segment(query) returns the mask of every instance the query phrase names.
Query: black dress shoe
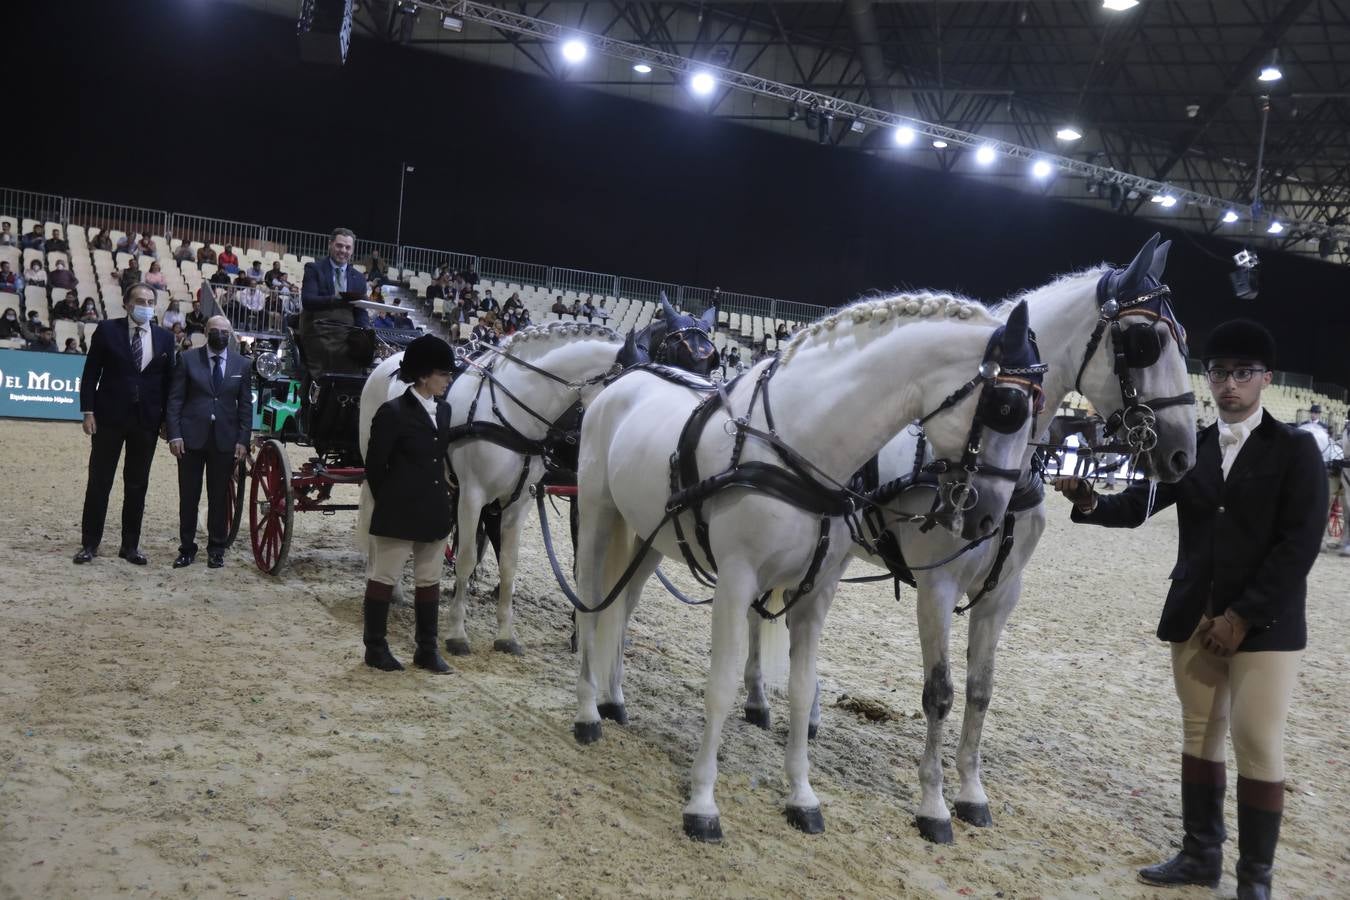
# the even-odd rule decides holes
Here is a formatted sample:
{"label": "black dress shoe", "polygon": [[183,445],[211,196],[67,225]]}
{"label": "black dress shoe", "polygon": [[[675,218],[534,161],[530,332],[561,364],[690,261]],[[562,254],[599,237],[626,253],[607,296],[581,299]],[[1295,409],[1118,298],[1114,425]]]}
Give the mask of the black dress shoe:
{"label": "black dress shoe", "polygon": [[224,555],[222,551],[208,551],[208,568],[221,568],[224,564]]}
{"label": "black dress shoe", "polygon": [[174,561],[173,566],[175,569],[187,567],[195,562],[196,553],[180,553]]}
{"label": "black dress shoe", "polygon": [[83,547],[73,558],[74,564],[84,564],[90,562],[96,557],[97,553],[96,549],[91,547]]}
{"label": "black dress shoe", "polygon": [[118,556],[123,559],[135,565],[146,565],[148,561],[147,557],[143,554],[139,548],[129,549],[123,548],[119,550]]}

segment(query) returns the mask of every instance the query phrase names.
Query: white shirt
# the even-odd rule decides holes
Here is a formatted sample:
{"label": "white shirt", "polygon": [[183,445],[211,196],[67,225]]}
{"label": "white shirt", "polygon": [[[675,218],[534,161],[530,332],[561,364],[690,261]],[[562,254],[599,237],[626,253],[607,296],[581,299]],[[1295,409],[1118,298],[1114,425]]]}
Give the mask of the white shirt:
{"label": "white shirt", "polygon": [[137,328],[141,329],[141,357],[138,368],[143,371],[149,364],[153,355],[153,339],[149,323],[142,325],[138,324],[133,318],[128,317],[129,346],[134,347]]}
{"label": "white shirt", "polygon": [[422,396],[415,388],[410,386],[408,390],[421,404],[427,412],[434,428],[438,427],[437,416],[437,408],[438,400],[434,397],[428,399]]}
{"label": "white shirt", "polygon": [[237,298],[239,303],[248,310],[256,312],[264,309],[265,305],[265,296],[261,290],[255,287],[250,287],[238,292]]}
{"label": "white shirt", "polygon": [[1259,404],[1254,413],[1246,419],[1237,423],[1229,424],[1221,420],[1217,423],[1221,452],[1221,467],[1225,481],[1233,464],[1251,433],[1261,423],[1263,416],[1263,409]]}
{"label": "white shirt", "polygon": [[1325,461],[1330,457],[1328,453],[1332,443],[1324,422],[1310,420],[1300,425],[1299,428],[1312,434]]}

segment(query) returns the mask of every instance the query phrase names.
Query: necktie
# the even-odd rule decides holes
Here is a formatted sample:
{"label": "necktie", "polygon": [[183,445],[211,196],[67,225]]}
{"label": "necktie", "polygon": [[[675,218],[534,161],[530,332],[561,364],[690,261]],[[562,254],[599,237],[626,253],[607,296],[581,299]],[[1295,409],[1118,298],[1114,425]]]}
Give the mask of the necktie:
{"label": "necktie", "polygon": [[213,362],[212,383],[213,393],[218,393],[223,381],[223,372],[222,357],[218,355],[212,356]]}
{"label": "necktie", "polygon": [[142,328],[137,327],[133,336],[131,349],[135,365],[138,370],[143,369],[143,355]]}
{"label": "necktie", "polygon": [[1242,441],[1246,434],[1246,429],[1242,424],[1220,428],[1219,436],[1220,446],[1222,455],[1221,466],[1223,474],[1226,479],[1237,456],[1240,451]]}
{"label": "necktie", "polygon": [[335,280],[336,292],[340,294],[346,291],[345,267],[335,267]]}

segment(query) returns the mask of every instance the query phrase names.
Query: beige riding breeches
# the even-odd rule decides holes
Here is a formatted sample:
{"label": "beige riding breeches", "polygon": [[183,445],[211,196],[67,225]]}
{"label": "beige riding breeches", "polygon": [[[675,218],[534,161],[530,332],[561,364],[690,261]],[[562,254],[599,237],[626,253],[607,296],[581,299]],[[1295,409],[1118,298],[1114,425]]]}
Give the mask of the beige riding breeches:
{"label": "beige riding breeches", "polygon": [[1284,780],[1283,747],[1285,725],[1302,651],[1273,651],[1239,652],[1226,659],[1206,651],[1194,635],[1188,642],[1171,644],[1175,688],[1182,707],[1185,754],[1221,763],[1225,758],[1225,741],[1230,727],[1239,776],[1269,783]]}
{"label": "beige riding breeches", "polygon": [[395,585],[401,579],[405,563],[411,554],[414,564],[414,582],[417,587],[434,586],[440,583],[444,563],[445,539],[431,542],[416,542],[385,537],[371,536],[371,551],[367,574],[367,579],[389,585]]}

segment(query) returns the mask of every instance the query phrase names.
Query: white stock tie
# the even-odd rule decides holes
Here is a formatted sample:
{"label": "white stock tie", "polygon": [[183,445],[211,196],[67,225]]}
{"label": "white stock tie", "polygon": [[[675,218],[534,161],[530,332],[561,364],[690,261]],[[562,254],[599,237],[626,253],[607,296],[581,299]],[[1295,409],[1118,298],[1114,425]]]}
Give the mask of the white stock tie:
{"label": "white stock tie", "polygon": [[1221,466],[1224,477],[1226,479],[1239,452],[1244,439],[1247,435],[1247,428],[1241,424],[1237,424],[1230,426],[1225,423],[1219,423],[1219,438],[1222,457]]}

